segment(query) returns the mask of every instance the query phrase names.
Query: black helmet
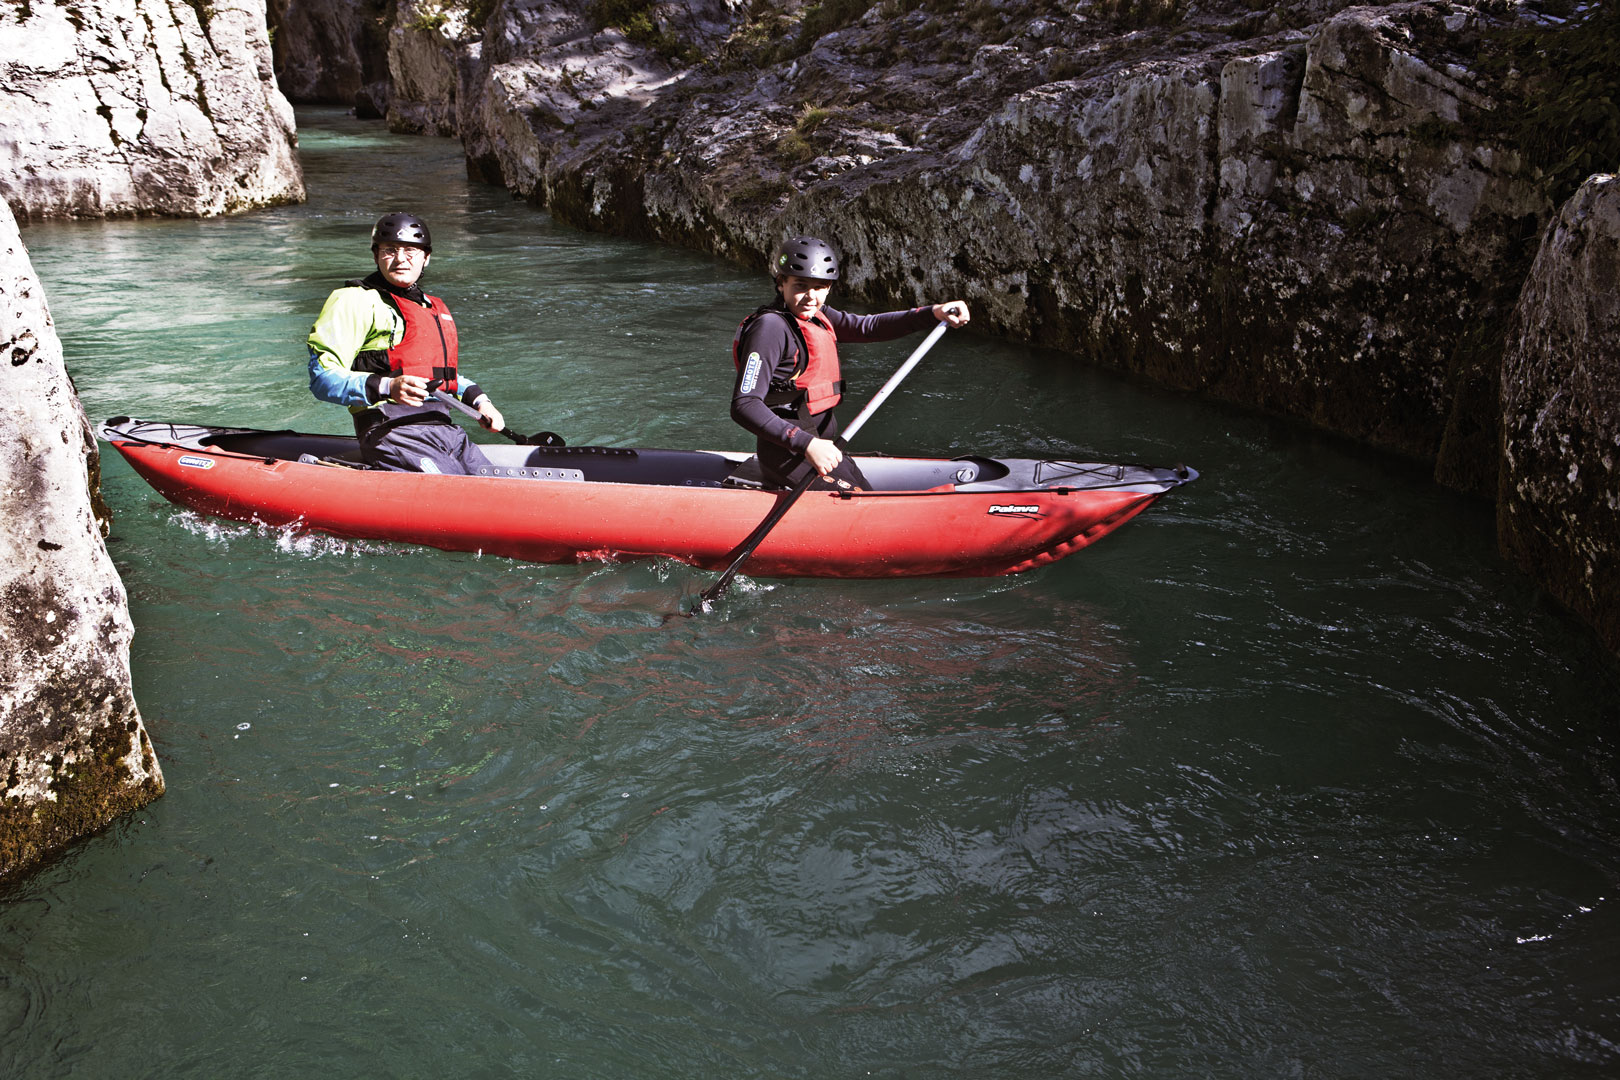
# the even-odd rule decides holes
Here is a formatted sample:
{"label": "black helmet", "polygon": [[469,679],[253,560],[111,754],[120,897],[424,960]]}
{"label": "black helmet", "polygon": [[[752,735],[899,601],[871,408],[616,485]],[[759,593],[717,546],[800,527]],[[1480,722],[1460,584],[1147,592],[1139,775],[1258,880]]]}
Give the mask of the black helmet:
{"label": "black helmet", "polygon": [[423,248],[425,252],[431,253],[432,248],[429,230],[425,222],[410,213],[389,213],[379,219],[372,232],[372,246],[374,250],[382,243],[407,244]]}
{"label": "black helmet", "polygon": [[773,263],[773,275],[777,277],[795,276],[817,281],[834,282],[838,280],[839,272],[837,255],[825,241],[811,237],[795,237],[782,244]]}

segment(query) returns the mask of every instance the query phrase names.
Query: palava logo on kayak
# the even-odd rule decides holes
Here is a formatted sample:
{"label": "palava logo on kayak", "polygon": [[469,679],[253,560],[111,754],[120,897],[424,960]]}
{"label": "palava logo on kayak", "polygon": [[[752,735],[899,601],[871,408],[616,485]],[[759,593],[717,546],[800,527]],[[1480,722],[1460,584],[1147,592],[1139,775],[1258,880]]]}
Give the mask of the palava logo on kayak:
{"label": "palava logo on kayak", "polygon": [[208,457],[189,455],[182,455],[178,460],[178,464],[188,467],[204,469],[214,468],[215,460]]}
{"label": "palava logo on kayak", "polygon": [[1018,504],[992,504],[986,512],[992,515],[1033,516],[1040,516],[1040,507],[1036,505]]}

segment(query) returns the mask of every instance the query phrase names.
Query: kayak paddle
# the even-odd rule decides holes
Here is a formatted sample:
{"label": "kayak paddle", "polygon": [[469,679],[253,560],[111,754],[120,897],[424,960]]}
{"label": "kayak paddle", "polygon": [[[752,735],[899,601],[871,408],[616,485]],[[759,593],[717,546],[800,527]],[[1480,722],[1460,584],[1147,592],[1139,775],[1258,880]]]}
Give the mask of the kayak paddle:
{"label": "kayak paddle", "polygon": [[[530,436],[523,436],[514,432],[507,425],[498,432],[517,444],[552,447],[562,447],[567,445],[562,437],[549,431],[542,431]],[[472,418],[481,421],[482,417],[479,412],[456,397],[441,390],[435,385],[440,380],[434,380],[430,385],[432,396],[448,404]]]}
{"label": "kayak paddle", "polygon": [[[717,581],[701,593],[691,613],[708,610],[725,591],[743,563],[748,559],[781,519],[819,476],[813,468],[777,504],[744,541],[739,553]],[[941,321],[885,384],[841,434],[842,441],[847,444],[882,403],[886,400],[948,328],[948,323]]]}

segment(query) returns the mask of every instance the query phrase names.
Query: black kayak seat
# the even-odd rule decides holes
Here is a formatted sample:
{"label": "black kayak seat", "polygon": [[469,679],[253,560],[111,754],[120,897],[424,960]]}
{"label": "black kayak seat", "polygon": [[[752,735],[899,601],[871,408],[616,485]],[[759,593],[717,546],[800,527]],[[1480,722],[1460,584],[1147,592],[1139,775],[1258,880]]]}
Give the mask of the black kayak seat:
{"label": "black kayak seat", "polygon": [[759,490],[767,488],[757,456],[751,456],[737,465],[722,481],[722,486]]}

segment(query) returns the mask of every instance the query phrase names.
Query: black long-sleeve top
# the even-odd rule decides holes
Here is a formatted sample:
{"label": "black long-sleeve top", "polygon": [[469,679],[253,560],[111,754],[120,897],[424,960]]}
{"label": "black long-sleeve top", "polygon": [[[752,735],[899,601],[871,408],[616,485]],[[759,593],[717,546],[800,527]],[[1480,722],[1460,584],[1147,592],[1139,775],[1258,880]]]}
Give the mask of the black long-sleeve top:
{"label": "black long-sleeve top", "polygon": [[[751,323],[739,343],[738,355],[742,362],[734,386],[730,412],[732,419],[761,440],[801,455],[814,437],[831,438],[836,435],[832,408],[811,417],[813,431],[806,431],[797,420],[784,417],[765,403],[765,397],[775,383],[778,389],[790,383],[799,361],[799,343],[787,324],[794,316],[778,303],[772,307],[781,317],[762,316]],[[935,321],[931,306],[869,315],[855,315],[825,306],[819,312],[827,319],[839,344],[887,341],[934,327]],[[759,368],[750,380],[750,358],[757,353],[761,360]]]}

